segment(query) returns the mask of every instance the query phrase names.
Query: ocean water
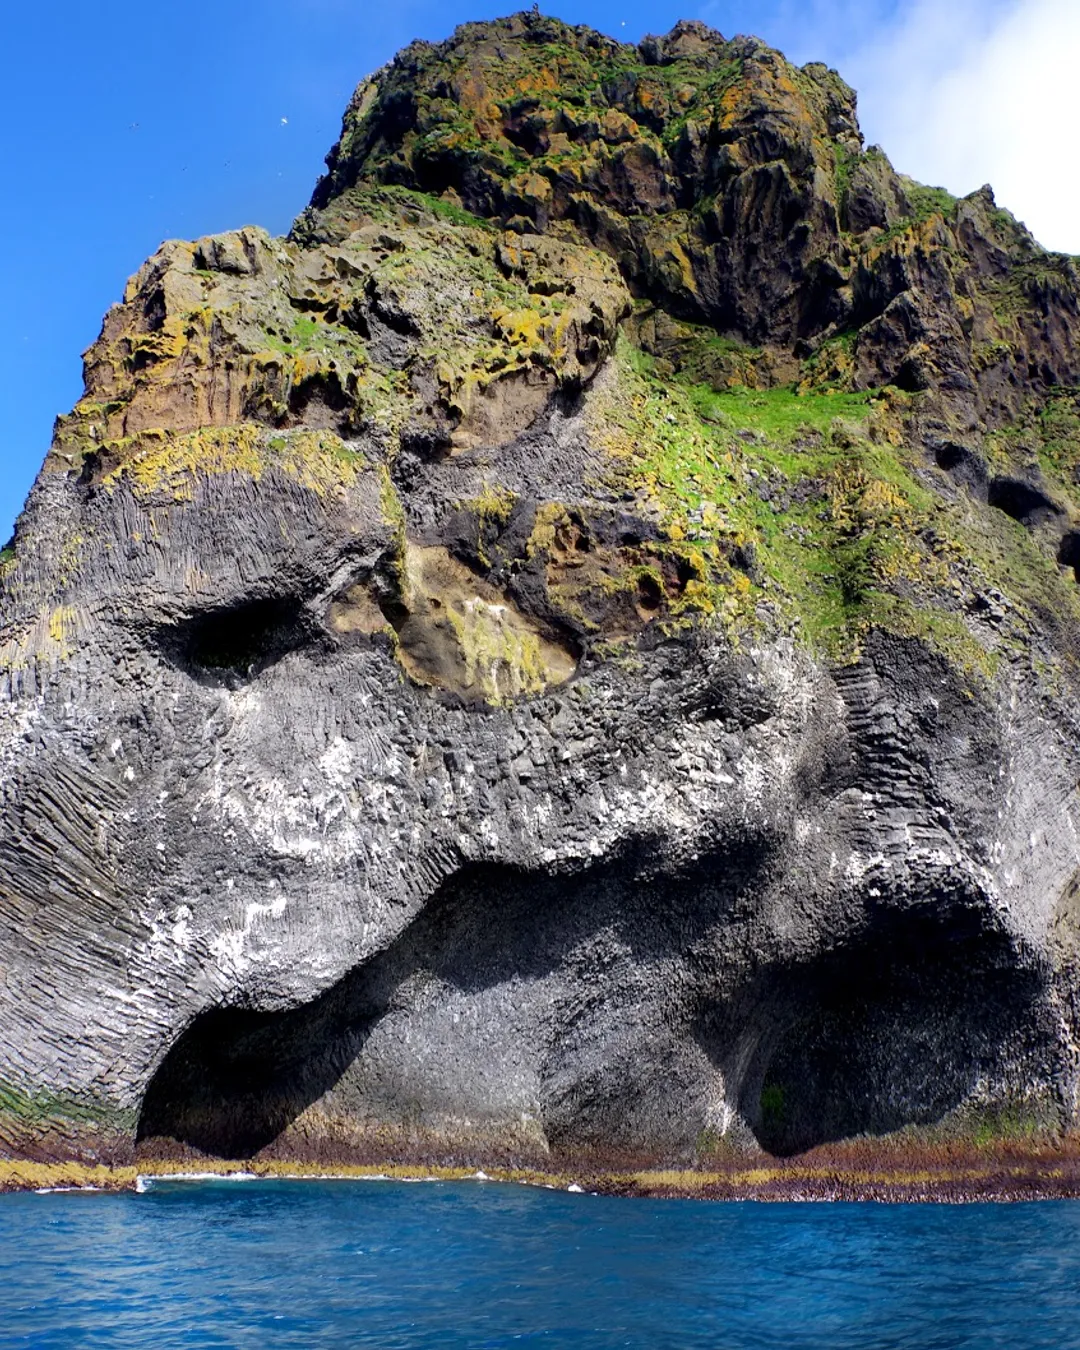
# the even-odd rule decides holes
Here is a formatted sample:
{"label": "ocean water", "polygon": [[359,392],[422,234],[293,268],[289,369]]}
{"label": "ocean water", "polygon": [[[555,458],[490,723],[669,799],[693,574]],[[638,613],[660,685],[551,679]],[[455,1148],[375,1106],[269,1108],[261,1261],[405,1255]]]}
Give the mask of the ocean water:
{"label": "ocean water", "polygon": [[21,1194],[0,1196],[0,1345],[44,1347],[240,1347],[605,1347],[805,1348],[809,1350],[989,1347],[1080,1347],[1080,1202],[951,1207],[622,1200],[496,1184],[454,1183],[223,1181],[159,1183],[143,1194]]}

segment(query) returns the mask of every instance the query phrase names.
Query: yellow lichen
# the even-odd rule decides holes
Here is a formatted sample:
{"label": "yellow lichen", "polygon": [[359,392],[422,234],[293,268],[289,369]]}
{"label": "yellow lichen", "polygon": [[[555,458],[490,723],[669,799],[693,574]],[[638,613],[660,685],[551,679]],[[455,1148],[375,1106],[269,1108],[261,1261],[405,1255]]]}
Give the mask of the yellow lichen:
{"label": "yellow lichen", "polygon": [[76,615],[74,609],[68,606],[59,606],[51,612],[48,624],[48,633],[51,641],[66,651],[68,643],[74,636],[76,621]]}
{"label": "yellow lichen", "polygon": [[362,456],[353,452],[332,432],[303,430],[275,435],[254,424],[246,423],[228,427],[207,427],[181,434],[158,430],[144,432],[126,444],[120,464],[105,475],[101,483],[110,489],[125,482],[138,498],[163,493],[176,502],[193,501],[199,477],[238,472],[258,481],[273,466],[321,497],[338,487],[349,486],[366,466]]}

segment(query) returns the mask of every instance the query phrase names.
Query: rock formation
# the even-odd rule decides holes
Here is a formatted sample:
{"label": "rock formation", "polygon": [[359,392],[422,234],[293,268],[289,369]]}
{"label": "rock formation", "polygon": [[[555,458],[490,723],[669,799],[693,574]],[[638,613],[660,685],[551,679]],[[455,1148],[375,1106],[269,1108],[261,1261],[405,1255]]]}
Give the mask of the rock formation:
{"label": "rock formation", "polygon": [[0,1156],[123,1160],[163,1152],[245,1157],[705,1163],[731,1149],[790,1154],[855,1136],[1062,1141],[1080,1124],[1080,274],[1076,260],[1044,251],[985,188],[961,201],[896,174],[881,149],[863,147],[852,89],[822,64],[797,68],[761,43],[686,23],[634,47],[527,13],[459,29],[444,45],[414,44],[358,89],[315,195],[286,240],[253,229],[161,247],[129,283],[85,359],[85,394],[57,432],[0,571]]}

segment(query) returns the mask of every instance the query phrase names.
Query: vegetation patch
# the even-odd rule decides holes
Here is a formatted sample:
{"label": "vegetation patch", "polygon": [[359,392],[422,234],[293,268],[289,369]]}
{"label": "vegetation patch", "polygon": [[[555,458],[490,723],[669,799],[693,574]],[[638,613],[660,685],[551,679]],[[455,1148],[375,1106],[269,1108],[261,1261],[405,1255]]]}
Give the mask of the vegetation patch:
{"label": "vegetation patch", "polygon": [[[751,619],[761,598],[777,601],[812,644],[833,657],[851,657],[869,626],[890,622],[896,613],[895,587],[945,580],[945,571],[921,536],[932,512],[933,498],[888,435],[898,414],[891,394],[872,395],[789,388],[717,392],[705,386],[657,378],[649,358],[625,344],[619,351],[620,378],[598,421],[597,432],[615,458],[615,473],[658,518],[666,541],[700,574],[686,606],[723,615],[736,629]],[[904,629],[932,630],[931,616],[922,624],[918,605],[904,609]]]}
{"label": "vegetation patch", "polygon": [[128,484],[138,498],[165,493],[175,502],[193,501],[200,476],[238,472],[257,480],[273,466],[321,497],[336,487],[351,485],[367,466],[364,456],[343,443],[334,433],[302,430],[274,435],[252,422],[233,427],[208,427],[182,435],[156,430],[104,448],[118,452],[118,463],[102,477],[103,486],[114,488],[121,483]]}
{"label": "vegetation patch", "polygon": [[9,1083],[0,1082],[0,1117],[7,1116],[18,1121],[21,1126],[43,1127],[60,1122],[101,1127],[118,1130],[134,1130],[138,1112],[92,1096],[82,1096],[72,1093],[28,1092]]}

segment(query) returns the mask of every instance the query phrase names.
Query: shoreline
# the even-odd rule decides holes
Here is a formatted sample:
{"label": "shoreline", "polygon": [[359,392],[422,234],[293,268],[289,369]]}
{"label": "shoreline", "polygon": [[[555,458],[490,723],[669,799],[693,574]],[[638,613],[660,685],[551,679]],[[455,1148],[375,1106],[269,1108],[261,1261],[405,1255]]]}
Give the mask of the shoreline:
{"label": "shoreline", "polygon": [[709,1169],[570,1170],[401,1164],[330,1164],[280,1160],[151,1160],[125,1165],[0,1160],[0,1192],[140,1192],[151,1188],[146,1183],[221,1179],[426,1182],[467,1181],[519,1184],[562,1191],[624,1197],[773,1202],[998,1203],[1080,1198],[1080,1157],[1071,1155],[1040,1159],[994,1157],[928,1165],[819,1162],[770,1162],[738,1164]]}

